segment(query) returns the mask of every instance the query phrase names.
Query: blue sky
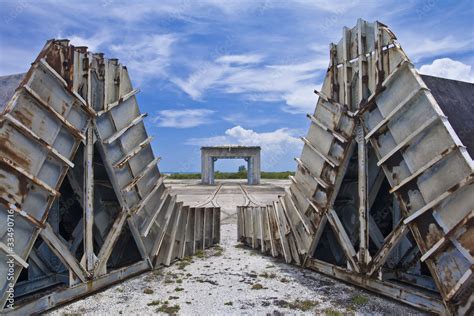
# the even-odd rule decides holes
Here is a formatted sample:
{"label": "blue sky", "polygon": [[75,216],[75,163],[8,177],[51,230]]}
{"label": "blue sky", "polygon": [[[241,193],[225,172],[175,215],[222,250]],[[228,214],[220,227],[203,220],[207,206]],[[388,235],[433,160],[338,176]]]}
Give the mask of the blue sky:
{"label": "blue sky", "polygon": [[[359,17],[369,21],[379,20],[389,26],[396,35],[403,48],[421,72],[472,82],[474,58],[474,1],[415,1],[336,1],[228,0],[120,1],[110,0],[88,1],[0,1],[0,75],[25,72],[48,38],[70,38],[74,45],[84,45],[95,51],[117,58],[128,68],[135,86],[141,89],[138,99],[142,111],[150,113],[146,123],[149,133],[155,136],[153,143],[155,154],[162,156],[161,170],[187,172],[200,170],[200,145],[245,144],[262,146],[262,169],[269,171],[295,170],[294,157],[300,155],[302,144],[298,137],[305,134],[309,124],[304,114],[314,110],[317,99],[312,91],[321,85],[328,63],[328,43],[340,41],[343,26],[353,27]],[[217,170],[236,170],[243,160],[217,162]]]}

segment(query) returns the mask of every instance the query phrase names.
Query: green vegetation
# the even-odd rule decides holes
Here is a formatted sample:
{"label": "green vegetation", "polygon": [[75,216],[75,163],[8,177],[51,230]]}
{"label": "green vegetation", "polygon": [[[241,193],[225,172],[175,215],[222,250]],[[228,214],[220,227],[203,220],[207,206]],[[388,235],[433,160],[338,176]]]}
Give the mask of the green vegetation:
{"label": "green vegetation", "polygon": [[175,305],[171,306],[166,302],[155,310],[157,311],[155,312],[162,313],[171,314],[173,315],[178,313],[180,309],[180,307],[179,305]]}
{"label": "green vegetation", "polygon": [[160,305],[161,303],[161,301],[159,300],[155,300],[147,304],[147,306],[153,306]]}
{"label": "green vegetation", "polygon": [[252,285],[251,289],[254,290],[258,290],[263,289],[263,286],[261,284],[257,283],[256,283]]}
{"label": "green vegetation", "polygon": [[224,305],[228,306],[232,306],[233,304],[233,302],[229,301],[230,302],[225,302]]}
{"label": "green vegetation", "polygon": [[177,287],[176,289],[175,287],[175,292],[179,292],[184,290],[184,288]]}
{"label": "green vegetation", "polygon": [[152,294],[155,292],[153,290],[149,288],[145,288],[143,291],[143,293],[148,294]]}
{"label": "green vegetation", "polygon": [[292,302],[287,302],[281,307],[286,307],[290,309],[296,310],[300,310],[304,312],[308,311],[312,309],[319,304],[317,301],[307,300],[300,300],[298,299]]}
{"label": "green vegetation", "polygon": [[342,316],[342,313],[332,308],[328,308],[324,310],[325,315],[328,316]]}
{"label": "green vegetation", "polygon": [[[215,179],[247,179],[247,171],[233,172],[225,172],[215,171]],[[261,172],[261,179],[288,179],[289,175],[294,175],[294,172],[288,171],[281,172]],[[168,179],[201,179],[201,173],[173,173],[168,176]]]}
{"label": "green vegetation", "polygon": [[260,277],[272,279],[276,277],[276,274],[274,273],[269,273],[265,272],[263,273],[262,273],[259,275]]}
{"label": "green vegetation", "polygon": [[366,297],[361,295],[353,295],[351,299],[352,304],[355,305],[359,306],[367,304],[369,301],[370,300]]}

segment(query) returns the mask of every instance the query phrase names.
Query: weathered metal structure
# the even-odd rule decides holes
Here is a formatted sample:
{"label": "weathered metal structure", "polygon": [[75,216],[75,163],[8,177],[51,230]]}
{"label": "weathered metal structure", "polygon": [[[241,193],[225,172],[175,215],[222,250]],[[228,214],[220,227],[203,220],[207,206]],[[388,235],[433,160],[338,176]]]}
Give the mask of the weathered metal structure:
{"label": "weathered metal structure", "polygon": [[[219,242],[220,212],[219,207],[191,207],[179,202],[165,185],[157,165],[160,158],[154,156],[143,121],[146,115],[140,112],[127,69],[115,59],[107,59],[101,54],[89,53],[85,47],[74,47],[66,40],[51,40],[46,44],[26,75],[1,79],[0,153],[0,313],[25,314],[38,313],[88,294],[139,273],[165,265]],[[18,85],[11,84],[12,80],[21,81]]]}
{"label": "weathered metal structure", "polygon": [[315,91],[319,96],[314,114],[307,115],[311,122],[307,136],[302,138],[304,145],[301,157],[296,159],[298,169],[286,194],[270,205],[262,207],[238,206],[239,236],[244,243],[274,256],[283,256],[286,261],[309,268],[401,301],[429,312],[465,315],[474,313],[474,214],[473,153],[474,131],[473,117],[474,91],[473,84],[420,75],[413,66],[388,27],[379,22],[369,23],[360,19],[355,27],[343,29],[342,40],[330,46],[330,62],[321,91]]}
{"label": "weathered metal structure", "polygon": [[214,184],[214,164],[217,159],[245,159],[247,162],[247,172],[248,184],[252,185],[260,183],[261,167],[261,147],[256,146],[225,145],[227,146],[219,146],[201,147],[201,179],[203,184]]}

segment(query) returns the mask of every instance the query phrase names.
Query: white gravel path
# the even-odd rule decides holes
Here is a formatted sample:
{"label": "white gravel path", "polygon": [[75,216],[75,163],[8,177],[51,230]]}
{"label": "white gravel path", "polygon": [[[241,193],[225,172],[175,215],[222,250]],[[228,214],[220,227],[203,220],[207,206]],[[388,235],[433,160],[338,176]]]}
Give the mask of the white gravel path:
{"label": "white gravel path", "polygon": [[[158,312],[172,312],[171,307],[175,307],[179,314],[196,314],[201,315],[220,314],[233,314],[237,315],[250,314],[268,315],[293,314],[318,314],[337,315],[344,313],[353,314],[404,315],[422,314],[406,306],[345,284],[312,271],[300,269],[270,257],[263,256],[259,252],[243,248],[236,243],[236,224],[227,224],[222,226],[221,239],[221,247],[208,250],[189,261],[188,265],[178,262],[170,267],[141,275],[94,295],[51,312],[52,315],[69,314],[79,314],[94,315],[98,314],[117,315],[154,314]],[[256,284],[260,284],[263,289],[252,289]]]}

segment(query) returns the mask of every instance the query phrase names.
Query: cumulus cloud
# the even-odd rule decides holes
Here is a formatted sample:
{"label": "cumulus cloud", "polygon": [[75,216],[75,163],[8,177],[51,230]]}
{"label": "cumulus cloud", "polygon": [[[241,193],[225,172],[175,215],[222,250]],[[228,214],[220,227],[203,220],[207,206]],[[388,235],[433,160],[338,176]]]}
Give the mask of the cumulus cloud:
{"label": "cumulus cloud", "polygon": [[207,109],[184,109],[182,110],[163,110],[158,112],[155,116],[151,118],[151,122],[160,127],[185,128],[189,128],[211,123],[210,116],[215,112]]}
{"label": "cumulus cloud", "polygon": [[471,71],[471,65],[467,65],[461,62],[453,60],[449,58],[442,58],[434,60],[431,64],[423,65],[421,66],[419,71],[424,74],[429,75],[464,81],[472,82],[474,81],[474,77]]}
{"label": "cumulus cloud", "polygon": [[291,161],[295,157],[300,155],[303,144],[296,136],[302,131],[292,129],[284,128],[277,129],[273,131],[260,133],[250,129],[246,129],[238,125],[225,131],[224,135],[220,135],[206,138],[192,138],[185,142],[189,145],[204,146],[229,145],[260,146],[262,149],[262,159],[263,169],[270,170],[278,170],[283,168],[283,162]]}

